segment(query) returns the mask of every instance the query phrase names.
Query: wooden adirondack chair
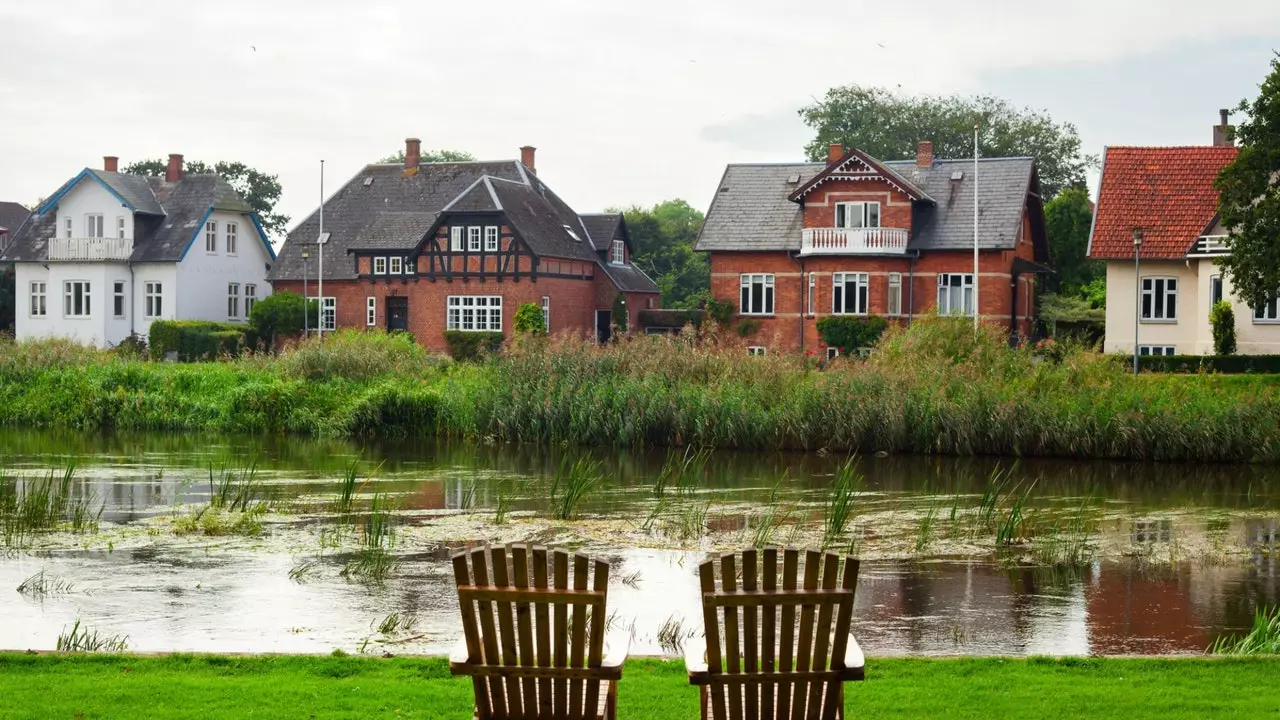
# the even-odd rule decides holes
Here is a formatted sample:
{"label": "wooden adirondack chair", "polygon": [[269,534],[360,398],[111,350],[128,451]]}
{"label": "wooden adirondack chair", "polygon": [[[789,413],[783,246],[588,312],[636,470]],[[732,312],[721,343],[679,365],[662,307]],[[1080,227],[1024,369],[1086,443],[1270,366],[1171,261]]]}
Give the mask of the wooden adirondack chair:
{"label": "wooden adirondack chair", "polygon": [[843,682],[864,679],[864,657],[850,631],[859,560],[846,558],[843,578],[839,578],[840,557],[807,550],[801,571],[799,550],[784,550],[780,578],[777,548],[768,548],[759,553],[755,550],[721,556],[718,561],[710,558],[699,566],[706,639],[686,644],[686,664],[691,684],[701,686],[702,720],[833,720],[844,717]]}
{"label": "wooden adirondack chair", "polygon": [[609,565],[574,553],[571,582],[568,552],[517,545],[457,552],[452,559],[465,637],[450,655],[451,673],[473,677],[475,717],[481,720],[515,718],[543,720],[616,719],[616,686],[629,647],[606,654],[604,643]]}

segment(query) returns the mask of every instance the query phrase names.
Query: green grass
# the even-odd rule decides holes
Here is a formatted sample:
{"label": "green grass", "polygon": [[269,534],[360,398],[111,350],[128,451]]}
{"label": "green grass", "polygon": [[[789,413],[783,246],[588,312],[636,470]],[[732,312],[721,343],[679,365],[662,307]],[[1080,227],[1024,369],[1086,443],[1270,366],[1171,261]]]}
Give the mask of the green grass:
{"label": "green grass", "polygon": [[[471,718],[471,688],[467,679],[450,677],[445,659],[382,659],[349,657],[83,656],[0,654],[0,719],[83,718],[87,720],[146,717],[167,720],[210,720],[250,718]],[[1025,660],[981,659],[932,660],[914,659],[872,660],[866,682],[847,685],[846,701],[848,717],[1053,719],[1106,718],[1165,720],[1274,717],[1280,710],[1280,689],[1274,684],[1280,661],[1259,659],[1035,659]],[[637,659],[626,664],[619,690],[619,717],[626,720],[698,718],[698,690],[688,685],[681,663]]]}

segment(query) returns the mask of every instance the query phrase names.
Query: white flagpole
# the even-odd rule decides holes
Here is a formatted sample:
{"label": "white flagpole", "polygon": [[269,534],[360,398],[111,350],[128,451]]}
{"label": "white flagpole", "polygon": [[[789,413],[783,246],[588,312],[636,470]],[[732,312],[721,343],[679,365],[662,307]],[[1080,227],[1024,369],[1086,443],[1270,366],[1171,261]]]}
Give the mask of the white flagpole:
{"label": "white flagpole", "polygon": [[323,299],[323,255],[324,235],[324,161],[323,158],[320,162],[320,197],[319,220],[319,232],[317,240],[318,250],[318,305],[317,334],[319,338],[323,339],[323,318],[324,314]]}
{"label": "white flagpole", "polygon": [[973,292],[974,314],[974,328],[976,332],[979,327],[980,310],[979,301],[979,217],[978,190],[979,146],[979,126],[975,123],[974,134],[974,176],[973,180],[974,194],[974,222],[973,271],[974,275]]}

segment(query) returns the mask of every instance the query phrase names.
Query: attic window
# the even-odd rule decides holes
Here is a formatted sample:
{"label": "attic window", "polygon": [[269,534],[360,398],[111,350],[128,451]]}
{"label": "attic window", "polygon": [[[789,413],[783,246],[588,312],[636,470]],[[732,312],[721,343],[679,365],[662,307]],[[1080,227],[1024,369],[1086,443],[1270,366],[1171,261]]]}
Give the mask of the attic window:
{"label": "attic window", "polygon": [[961,170],[957,170],[952,173],[950,177],[951,181],[959,181],[963,180],[964,176],[964,172]]}
{"label": "attic window", "polygon": [[563,225],[563,227],[572,239],[577,242],[582,242],[578,235],[573,231],[569,225]]}
{"label": "attic window", "polygon": [[788,184],[797,184],[800,180],[800,174],[791,174],[787,179]]}
{"label": "attic window", "polygon": [[373,181],[373,177],[366,177],[363,182],[363,187],[368,187],[372,185]]}

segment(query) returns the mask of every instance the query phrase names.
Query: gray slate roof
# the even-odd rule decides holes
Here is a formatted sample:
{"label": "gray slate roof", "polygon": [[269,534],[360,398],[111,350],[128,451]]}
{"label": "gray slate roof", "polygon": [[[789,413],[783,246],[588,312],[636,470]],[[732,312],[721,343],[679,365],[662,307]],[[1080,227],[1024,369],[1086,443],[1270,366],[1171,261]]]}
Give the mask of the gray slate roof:
{"label": "gray slate roof", "polygon": [[152,178],[141,176],[91,169],[87,171],[100,179],[118,194],[137,212],[155,215],[163,215],[167,213],[156,197],[153,185],[149,182]]}
{"label": "gray slate roof", "polygon": [[611,242],[619,231],[623,216],[619,213],[591,213],[581,215],[581,219],[591,237],[592,244],[595,250],[608,252],[611,248]]}
{"label": "gray slate roof", "polygon": [[6,229],[11,236],[16,234],[26,220],[30,213],[26,207],[16,202],[0,202],[0,228]]}
{"label": "gray slate roof", "polygon": [[[702,251],[800,250],[803,208],[786,197],[826,167],[825,163],[797,163],[789,164],[728,165],[695,246]],[[914,231],[908,247],[912,250],[972,249],[973,245],[973,160],[936,160],[931,168],[918,168],[914,160],[884,162],[886,166],[927,193],[936,203],[917,203],[913,219]],[[979,161],[979,242],[983,249],[1006,249],[1015,247],[1028,192],[1037,192],[1033,158],[992,158]],[[958,171],[964,174],[960,181],[951,181],[951,175]]]}

